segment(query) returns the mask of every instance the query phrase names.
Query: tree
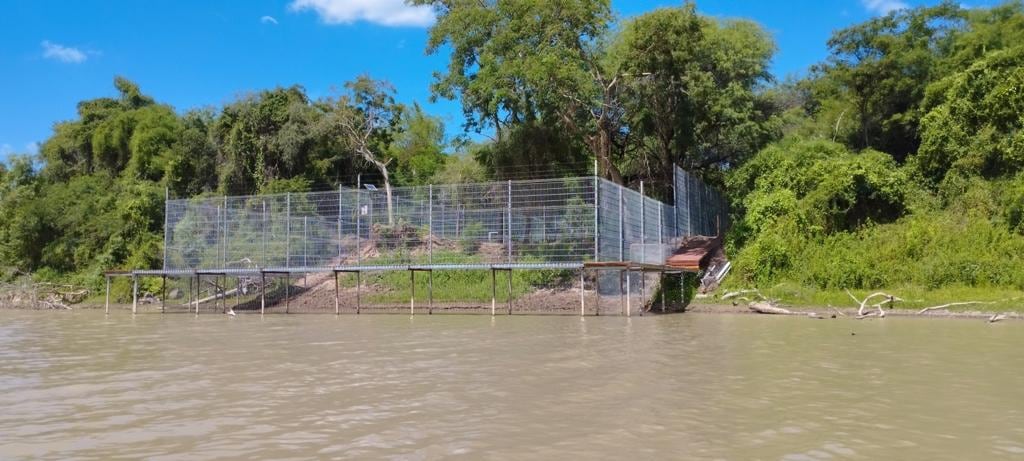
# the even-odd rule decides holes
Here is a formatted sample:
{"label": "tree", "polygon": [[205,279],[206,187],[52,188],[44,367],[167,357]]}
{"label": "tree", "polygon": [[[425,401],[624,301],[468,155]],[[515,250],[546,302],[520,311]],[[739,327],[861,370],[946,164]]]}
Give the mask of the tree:
{"label": "tree", "polygon": [[916,150],[920,142],[918,126],[921,115],[919,108],[928,84],[936,79],[936,70],[956,31],[963,27],[964,12],[957,4],[947,1],[936,6],[894,11],[885,16],[836,32],[827,42],[831,55],[826,63],[813,69],[820,78],[832,79],[850,93],[854,106],[852,110],[858,121],[857,136],[848,141],[857,148],[870,147],[891,154],[900,162]]}
{"label": "tree", "polygon": [[607,67],[623,76],[624,93],[621,98],[630,137],[636,153],[631,158],[642,175],[670,185],[674,163],[695,170],[735,165],[764,145],[775,134],[770,121],[772,113],[766,99],[757,94],[757,87],[770,79],[767,66],[775,49],[771,39],[758,25],[748,21],[722,21],[699,16],[691,2],[681,7],[660,9],[641,15],[626,22],[610,47]]}
{"label": "tree", "polygon": [[452,48],[447,71],[436,75],[432,87],[435,97],[460,98],[466,118],[466,128],[480,131],[489,127],[495,129],[496,140],[506,139],[508,126],[555,126],[565,131],[565,135],[581,139],[600,163],[602,173],[616,182],[622,183],[622,175],[614,161],[616,139],[622,133],[621,110],[617,101],[620,81],[618,74],[607,72],[602,61],[604,39],[613,19],[609,2],[605,0],[486,2],[463,0],[411,0],[416,5],[433,5],[438,12],[438,20],[429,32],[428,53],[435,53],[445,44]]}
{"label": "tree", "polygon": [[393,142],[389,146],[388,153],[395,161],[395,172],[396,182],[409,185],[419,185],[424,184],[445,165],[445,155],[443,151],[445,143],[444,125],[439,117],[432,116],[423,111],[419,104],[414,104],[401,119],[401,123],[396,131]]}
{"label": "tree", "polygon": [[374,80],[365,75],[345,84],[347,93],[335,99],[326,101],[325,106],[329,108],[322,122],[320,132],[339,136],[342,142],[348,146],[366,162],[373,166],[382,176],[385,187],[389,226],[394,224],[391,181],[388,165],[390,160],[385,157],[395,133],[401,122],[404,107],[394,101],[394,88],[386,82]]}
{"label": "tree", "polygon": [[937,89],[926,102],[929,111],[922,121],[922,146],[913,160],[918,172],[935,183],[941,182],[952,171],[962,176],[980,176],[991,178],[1010,176],[1024,169],[1024,119],[1020,118],[1024,106],[1024,45],[1013,48],[992,52],[962,72],[957,73],[936,84]]}

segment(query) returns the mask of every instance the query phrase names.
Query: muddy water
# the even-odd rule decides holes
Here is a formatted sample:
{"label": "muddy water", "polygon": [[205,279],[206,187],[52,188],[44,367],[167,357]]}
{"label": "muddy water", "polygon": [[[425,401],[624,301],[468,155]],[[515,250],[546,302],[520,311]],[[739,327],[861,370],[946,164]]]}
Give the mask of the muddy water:
{"label": "muddy water", "polygon": [[907,319],[863,321],[694,314],[626,319],[620,318],[363,315],[238,316],[147,315],[0,311],[0,459],[220,458],[589,459],[1024,459],[1024,323],[986,324],[982,321]]}

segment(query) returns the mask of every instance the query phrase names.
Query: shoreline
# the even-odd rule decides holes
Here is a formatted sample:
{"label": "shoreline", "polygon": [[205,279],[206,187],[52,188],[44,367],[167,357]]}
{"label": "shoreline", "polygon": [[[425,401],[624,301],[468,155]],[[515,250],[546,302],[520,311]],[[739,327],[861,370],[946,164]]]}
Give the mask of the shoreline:
{"label": "shoreline", "polygon": [[[642,314],[655,316],[678,314],[744,315],[804,317],[820,319],[878,319],[877,315],[858,318],[856,307],[785,306],[793,315],[760,313],[750,310],[745,304],[715,303],[692,303],[682,310],[676,309],[662,313],[656,308]],[[965,311],[938,310],[920,313],[916,309],[885,309],[886,317],[904,317],[987,320],[996,314],[1004,314],[1006,321],[1024,321],[1024,314],[1015,311],[997,312],[973,310]],[[415,311],[417,315],[490,315],[490,305],[471,303],[435,303],[431,314],[427,303],[417,304]],[[372,304],[364,306],[360,314],[347,306],[339,311],[343,315],[410,314],[408,305],[392,304]],[[516,305],[512,315],[535,315],[578,316],[580,310],[563,306],[540,308]],[[285,313],[282,305],[268,306],[266,314],[334,314],[333,306],[314,307],[306,304],[294,306],[291,312]],[[595,315],[592,304],[588,303],[586,316],[623,316],[616,308],[606,304],[599,314]],[[103,304],[82,303],[71,306],[71,310],[97,311],[105,309]],[[3,305],[0,310],[68,311],[63,309],[36,308],[29,306],[13,306]],[[113,303],[109,306],[112,312],[131,311],[131,304]],[[160,313],[159,305],[139,305],[140,313]],[[220,308],[203,307],[200,311],[201,315],[221,314]],[[508,315],[506,303],[498,303],[495,315]],[[165,312],[170,314],[191,312],[174,306]],[[239,315],[260,313],[251,309],[237,309]],[[633,317],[641,315],[634,312]]]}
{"label": "shoreline", "polygon": [[[961,319],[982,319],[986,320],[997,314],[1002,314],[1006,316],[1004,320],[1024,320],[1024,315],[1015,311],[986,311],[974,310],[954,311],[943,309],[921,313],[916,309],[893,308],[884,310],[886,317],[952,318]],[[782,304],[779,306],[790,310],[794,316],[808,316],[815,314],[822,316],[826,319],[837,318],[844,318],[858,319],[857,307],[805,306],[795,306]],[[743,303],[735,305],[728,303],[692,303],[686,309],[686,313],[750,315],[773,316],[788,316],[783,314],[765,314],[752,311]],[[862,319],[877,319],[877,316],[867,316]]]}

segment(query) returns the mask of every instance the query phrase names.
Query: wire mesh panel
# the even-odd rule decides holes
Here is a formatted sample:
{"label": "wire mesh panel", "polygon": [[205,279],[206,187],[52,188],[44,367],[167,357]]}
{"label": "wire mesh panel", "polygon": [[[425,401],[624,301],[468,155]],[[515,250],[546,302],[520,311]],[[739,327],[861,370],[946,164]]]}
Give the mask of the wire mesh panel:
{"label": "wire mesh panel", "polygon": [[700,179],[676,166],[674,172],[675,205],[677,233],[682,236],[690,236],[694,235],[709,236],[719,235],[724,229],[728,228],[728,204],[723,195],[704,183]]}
{"label": "wire mesh panel", "polygon": [[681,235],[713,235],[726,207],[720,195],[688,173],[676,170],[676,204],[666,204],[603,179],[586,177],[365,189],[340,188],[335,191],[168,200],[166,206],[164,270],[206,270],[242,268],[321,268],[348,265],[398,265],[584,262],[593,260],[659,263]]}

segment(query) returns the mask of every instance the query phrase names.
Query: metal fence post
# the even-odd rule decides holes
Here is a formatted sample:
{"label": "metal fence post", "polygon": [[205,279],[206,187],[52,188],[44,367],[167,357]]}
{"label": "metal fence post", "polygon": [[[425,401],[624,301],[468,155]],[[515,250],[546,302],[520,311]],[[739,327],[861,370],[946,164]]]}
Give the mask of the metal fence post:
{"label": "metal fence post", "polygon": [[640,181],[640,192],[641,198],[640,202],[641,206],[641,234],[640,239],[642,255],[641,262],[647,262],[646,234],[646,198],[644,194],[644,181]]}
{"label": "metal fence post", "polygon": [[261,235],[262,257],[260,267],[264,267],[268,266],[267,257],[266,228],[267,222],[266,201],[264,199],[262,202],[262,216]]}
{"label": "metal fence post", "polygon": [[341,184],[338,184],[338,263],[341,264]]}
{"label": "metal fence post", "polygon": [[228,240],[228,201],[226,195],[223,199],[223,207],[224,211],[222,217],[222,237],[223,249],[222,268],[226,267],[228,256],[228,247],[229,249]]}
{"label": "metal fence post", "polygon": [[597,175],[597,163],[595,159],[595,174],[593,182],[594,186],[594,261],[600,260],[599,253],[599,231],[600,227],[599,212],[599,187],[600,189],[599,179]]}
{"label": "metal fence post", "polygon": [[[361,201],[361,189],[357,188],[356,193],[356,234],[356,264],[359,265],[361,256],[361,239],[360,235],[362,210]],[[361,182],[361,177],[357,180],[357,181]]]}
{"label": "metal fence post", "polygon": [[620,223],[619,242],[619,261],[625,261],[624,254],[625,230],[625,221],[623,203],[623,186],[618,185],[618,199]]}
{"label": "metal fence post", "polygon": [[308,267],[307,255],[308,253],[307,249],[308,235],[308,217],[303,216],[303,267]]}
{"label": "metal fence post", "polygon": [[[221,230],[221,207],[217,205],[216,210],[216,214],[214,230],[214,242],[215,248],[217,252],[215,258],[221,255],[222,265],[224,260],[222,255],[223,245],[223,236]],[[216,265],[215,259],[213,264]]]}
{"label": "metal fence post", "polygon": [[291,222],[290,205],[290,192],[286,194],[286,262],[285,266],[290,267],[290,227]]}
{"label": "metal fence post", "polygon": [[168,269],[167,254],[169,239],[169,188],[165,187],[165,211],[164,234],[163,257],[163,269]]}
{"label": "metal fence post", "polygon": [[508,263],[512,264],[512,181],[508,179],[508,192],[507,215],[507,227],[506,231],[508,251]]}
{"label": "metal fence post", "polygon": [[428,263],[432,265],[432,253],[433,231],[433,184],[428,185]]}

